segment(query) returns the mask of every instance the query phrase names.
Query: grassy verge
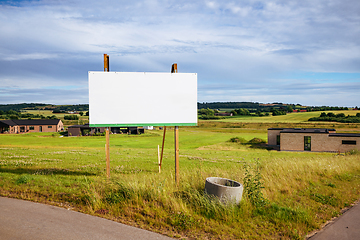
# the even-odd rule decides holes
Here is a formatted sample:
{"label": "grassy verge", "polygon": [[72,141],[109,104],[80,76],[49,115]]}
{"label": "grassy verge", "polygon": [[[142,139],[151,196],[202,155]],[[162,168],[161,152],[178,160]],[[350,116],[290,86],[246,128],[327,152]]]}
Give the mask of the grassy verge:
{"label": "grassy verge", "polygon": [[[313,230],[318,228],[325,222],[340,213],[342,209],[357,200],[360,192],[360,154],[338,155],[326,153],[303,153],[270,151],[251,145],[229,140],[236,137],[248,141],[255,137],[266,139],[266,130],[256,129],[229,128],[217,125],[212,127],[180,128],[180,186],[174,186],[173,140],[172,131],[168,131],[162,173],[158,174],[157,157],[157,145],[161,143],[162,136],[160,131],[152,131],[140,136],[112,135],[110,139],[111,149],[111,179],[106,179],[105,174],[104,137],[77,137],[61,138],[56,134],[0,135],[0,195],[25,199],[57,205],[110,219],[179,238],[220,239],[300,239]],[[264,201],[260,204],[254,204],[246,195],[239,206],[223,205],[203,193],[206,177],[217,176],[232,179],[242,183],[246,173],[246,167],[253,177],[247,175],[252,183],[261,183],[264,187],[261,191]],[[256,171],[260,174],[261,179],[255,179]]]}

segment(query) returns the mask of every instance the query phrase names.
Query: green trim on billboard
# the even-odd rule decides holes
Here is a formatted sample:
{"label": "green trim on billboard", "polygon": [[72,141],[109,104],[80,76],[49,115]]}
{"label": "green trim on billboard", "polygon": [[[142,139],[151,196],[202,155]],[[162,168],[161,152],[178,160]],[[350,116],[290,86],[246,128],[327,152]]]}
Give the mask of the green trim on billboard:
{"label": "green trim on billboard", "polygon": [[138,124],[89,124],[90,127],[135,127],[152,126],[197,126],[197,123],[140,123]]}

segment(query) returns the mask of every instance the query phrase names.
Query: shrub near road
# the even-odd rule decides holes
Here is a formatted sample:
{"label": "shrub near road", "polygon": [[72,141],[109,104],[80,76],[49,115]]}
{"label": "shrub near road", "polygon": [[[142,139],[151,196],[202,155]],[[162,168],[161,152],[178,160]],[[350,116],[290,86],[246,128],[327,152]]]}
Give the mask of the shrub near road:
{"label": "shrub near road", "polygon": [[[112,135],[110,139],[111,149],[111,179],[106,179],[105,174],[104,137],[59,138],[57,134],[0,135],[0,195],[31,200],[70,208],[176,237],[190,237],[202,239],[300,239],[333,217],[338,215],[343,208],[351,205],[358,198],[360,191],[360,165],[358,152],[351,155],[340,155],[325,153],[302,153],[270,151],[242,143],[255,138],[266,139],[266,132],[246,133],[244,129],[218,128],[199,128],[180,128],[180,183],[178,187],[174,185],[173,140],[172,131],[168,131],[162,173],[158,174],[157,157],[157,145],[162,143],[162,131],[152,131],[140,136],[130,135]],[[248,185],[253,195],[246,195],[239,206],[223,205],[215,200],[204,195],[205,177],[216,176],[235,180]],[[253,199],[262,199],[260,205]],[[240,141],[230,141],[234,138]]]}

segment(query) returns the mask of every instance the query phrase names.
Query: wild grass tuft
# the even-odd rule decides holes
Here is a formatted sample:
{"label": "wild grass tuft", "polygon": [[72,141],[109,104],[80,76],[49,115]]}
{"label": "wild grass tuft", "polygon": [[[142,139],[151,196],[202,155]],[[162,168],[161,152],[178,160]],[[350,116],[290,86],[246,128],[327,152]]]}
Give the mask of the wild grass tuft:
{"label": "wild grass tuft", "polygon": [[25,175],[21,175],[16,181],[15,183],[18,185],[25,184],[26,184],[31,180],[31,176]]}
{"label": "wild grass tuft", "polygon": [[347,155],[360,155],[360,151],[356,149],[352,150],[351,150],[345,153]]}

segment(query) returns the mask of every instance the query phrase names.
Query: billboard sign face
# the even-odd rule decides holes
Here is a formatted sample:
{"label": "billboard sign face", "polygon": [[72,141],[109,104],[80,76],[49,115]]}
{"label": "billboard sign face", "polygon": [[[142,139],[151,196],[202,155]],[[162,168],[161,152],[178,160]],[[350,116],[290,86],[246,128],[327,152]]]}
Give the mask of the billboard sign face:
{"label": "billboard sign face", "polygon": [[89,83],[89,123],[91,127],[140,126],[193,126],[197,125],[197,73],[175,73],[131,72],[91,72],[88,73]]}

